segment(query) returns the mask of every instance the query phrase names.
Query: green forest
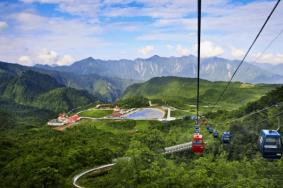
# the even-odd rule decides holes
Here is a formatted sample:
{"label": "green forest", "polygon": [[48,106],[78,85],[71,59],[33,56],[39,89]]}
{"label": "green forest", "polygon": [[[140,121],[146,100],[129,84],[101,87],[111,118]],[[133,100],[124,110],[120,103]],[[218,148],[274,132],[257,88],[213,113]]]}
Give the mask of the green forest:
{"label": "green forest", "polygon": [[283,27],[283,4],[281,0],[196,0],[32,0],[0,0],[0,188],[283,188]]}
{"label": "green forest", "polygon": [[[282,187],[283,164],[282,160],[270,161],[263,159],[255,147],[260,128],[268,128],[273,129],[277,128],[277,114],[283,111],[283,105],[278,105],[260,113],[235,121],[229,121],[247,114],[252,113],[274,104],[279,104],[283,102],[283,86],[270,92],[256,101],[247,104],[236,110],[230,111],[223,110],[206,114],[211,125],[221,133],[229,129],[233,135],[230,145],[222,145],[220,138],[216,139],[206,131],[205,127],[200,128],[206,142],[206,148],[204,154],[199,156],[188,152],[182,152],[177,154],[167,155],[162,154],[164,147],[191,141],[194,128],[194,122],[190,120],[178,120],[170,122],[142,121],[104,121],[96,122],[89,120],[84,120],[63,132],[59,132],[47,127],[42,119],[30,116],[32,120],[25,118],[13,118],[14,114],[3,111],[0,112],[1,134],[0,140],[1,148],[0,176],[1,180],[0,187],[71,187],[72,177],[85,169],[110,163],[117,158],[117,163],[110,172],[102,176],[85,176],[79,181],[81,186],[90,187],[245,187]],[[129,161],[120,157],[130,157]],[[282,116],[278,116],[283,123]],[[142,98],[136,101],[143,101]]]}

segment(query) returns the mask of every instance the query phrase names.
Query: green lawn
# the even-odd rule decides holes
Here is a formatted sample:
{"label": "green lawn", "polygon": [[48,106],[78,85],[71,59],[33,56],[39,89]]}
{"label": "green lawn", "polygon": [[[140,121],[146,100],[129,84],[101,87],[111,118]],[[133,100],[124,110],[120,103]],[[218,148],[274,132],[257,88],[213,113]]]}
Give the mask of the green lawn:
{"label": "green lawn", "polygon": [[194,114],[194,113],[189,110],[173,110],[175,111],[171,111],[171,117],[182,118],[182,117]]}
{"label": "green lawn", "polygon": [[[133,100],[137,96],[145,98],[152,101],[153,103],[164,104],[176,107],[182,109],[190,110],[191,106],[188,105],[196,104],[196,79],[189,78],[169,77],[157,77],[143,83],[135,84],[127,88],[122,97],[122,101],[129,99]],[[263,84],[251,85],[245,84],[238,82],[232,82],[229,87],[229,88],[225,94],[219,102],[217,107],[213,110],[222,109],[233,110],[249,102],[258,100],[263,95],[279,86],[280,85],[273,85]],[[227,83],[225,82],[212,82],[205,80],[201,80],[200,85],[200,103],[203,108],[201,110],[205,112],[211,111],[211,108],[205,106],[211,106],[215,104],[218,98],[225,88]]]}
{"label": "green lawn", "polygon": [[81,113],[80,112],[80,116],[88,117],[99,118],[112,114],[113,111],[111,110],[103,110],[95,109],[92,109],[85,111]]}

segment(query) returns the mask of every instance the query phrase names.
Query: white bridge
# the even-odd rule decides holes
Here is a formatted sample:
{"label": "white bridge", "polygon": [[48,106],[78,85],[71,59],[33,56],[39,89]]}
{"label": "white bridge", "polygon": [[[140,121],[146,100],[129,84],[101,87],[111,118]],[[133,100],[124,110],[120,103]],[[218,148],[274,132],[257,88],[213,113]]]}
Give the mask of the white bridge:
{"label": "white bridge", "polygon": [[164,154],[170,154],[183,151],[190,150],[191,150],[192,144],[192,142],[189,142],[181,144],[168,147],[164,148],[165,151]]}

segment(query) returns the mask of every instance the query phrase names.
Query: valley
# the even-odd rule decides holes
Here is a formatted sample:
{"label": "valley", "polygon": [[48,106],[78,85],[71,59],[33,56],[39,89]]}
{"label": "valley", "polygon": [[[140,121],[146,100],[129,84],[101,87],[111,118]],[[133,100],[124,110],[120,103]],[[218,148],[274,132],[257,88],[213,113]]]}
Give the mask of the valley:
{"label": "valley", "polygon": [[[269,177],[265,177],[266,171],[259,167],[263,165],[267,166],[265,170],[282,167],[280,161],[273,163],[269,163],[260,158],[251,142],[246,142],[242,139],[236,139],[240,136],[243,137],[247,134],[256,134],[257,130],[251,129],[256,132],[248,133],[244,127],[232,128],[239,125],[220,125],[221,122],[228,117],[240,117],[242,110],[225,115],[219,112],[217,118],[211,117],[211,125],[220,132],[224,131],[230,126],[234,136],[231,148],[222,147],[219,140],[214,138],[206,131],[205,127],[201,127],[201,131],[206,138],[207,146],[205,154],[201,157],[194,156],[189,153],[180,153],[173,156],[166,157],[159,154],[162,148],[168,146],[186,142],[191,139],[191,135],[193,132],[194,121],[178,120],[166,123],[154,121],[113,121],[109,120],[94,122],[90,120],[83,120],[77,125],[60,133],[52,130],[44,126],[42,128],[26,130],[24,138],[17,134],[15,138],[10,137],[13,133],[6,134],[1,137],[2,142],[7,147],[1,147],[3,152],[13,151],[9,154],[10,158],[16,150],[11,149],[20,147],[20,156],[10,162],[3,170],[6,173],[21,166],[29,166],[30,163],[37,164],[33,167],[18,169],[17,179],[14,179],[15,185],[17,181],[25,182],[23,178],[28,178],[27,186],[31,183],[38,183],[48,180],[45,178],[52,178],[54,182],[49,181],[49,185],[59,185],[62,187],[69,187],[74,175],[79,173],[84,169],[109,163],[115,158],[123,156],[129,156],[134,159],[131,161],[118,161],[117,165],[110,171],[108,175],[95,177],[91,176],[83,177],[79,182],[80,185],[86,187],[112,187],[116,184],[121,186],[126,184],[132,186],[128,174],[135,174],[138,178],[142,178],[145,184],[149,185],[156,183],[164,185],[172,182],[181,186],[186,184],[191,186],[202,185],[208,183],[213,186],[226,186],[232,183],[228,180],[241,171],[245,176],[232,182],[243,186],[243,181],[248,181],[250,185],[263,185],[267,182],[280,182],[280,179],[276,178],[279,171],[272,172]],[[195,181],[200,169],[206,169],[208,165],[210,172],[209,176],[204,172],[200,177],[207,177],[201,182]],[[270,127],[275,123],[272,119],[272,114],[266,116],[266,113],[256,115],[259,121],[266,118],[270,118]],[[267,99],[263,99],[246,107],[246,110],[255,105],[264,105]],[[223,170],[225,170],[225,181],[221,182],[210,181],[206,178],[217,179],[223,179]],[[251,117],[245,120],[245,126],[253,122],[255,117]],[[164,177],[170,177],[170,181],[159,182],[161,174]],[[274,108],[269,111],[275,113],[282,111],[282,106],[278,109]],[[28,143],[20,143],[14,139],[28,140]],[[152,173],[150,177],[143,175],[143,172]],[[44,169],[44,175],[36,171],[39,169]],[[144,159],[153,161],[149,163],[143,163]],[[9,177],[5,176],[5,182],[10,182]],[[258,177],[262,177],[265,180],[258,182]],[[273,92],[267,96],[273,96],[277,94]],[[188,180],[188,175],[195,177]],[[8,147],[6,143],[14,143]],[[135,179],[134,183],[138,183],[139,179]],[[283,101],[278,98],[273,101]],[[172,170],[177,175],[171,175]],[[252,172],[255,167],[258,170]],[[27,170],[31,173],[23,173]],[[69,176],[66,180],[63,176]],[[33,158],[26,158],[27,155]],[[238,148],[240,143],[242,148]],[[180,176],[185,179],[180,180]],[[250,137],[252,140],[257,138]],[[32,177],[33,181],[29,182]]]}
{"label": "valley", "polygon": [[0,0],[0,188],[190,188],[283,188],[283,73],[282,30],[283,5],[281,0],[198,1],[96,0]]}
{"label": "valley", "polygon": [[[217,81],[200,80],[201,88],[200,115],[209,118],[209,126],[218,131],[219,135],[228,130],[233,133],[231,147],[222,146],[220,138],[214,138],[205,125],[201,126],[200,130],[205,139],[206,145],[205,153],[200,156],[195,156],[189,151],[185,151],[164,155],[165,148],[191,142],[195,127],[196,101],[196,79],[171,76],[154,77],[147,81],[135,80],[128,80],[124,78],[111,78],[91,73],[79,74],[36,67],[28,67],[1,62],[0,67],[0,120],[1,124],[0,135],[1,152],[0,177],[6,181],[0,183],[1,187],[16,187],[20,184],[28,187],[45,184],[46,187],[70,187],[74,176],[88,169],[99,166],[112,163],[117,158],[115,164],[108,173],[101,176],[90,173],[79,178],[77,183],[81,186],[88,187],[98,187],[149,186],[179,185],[181,187],[188,185],[192,187],[205,185],[218,186],[228,186],[236,173],[246,174],[235,183],[241,185],[243,181],[248,181],[250,185],[263,185],[267,182],[278,182],[274,171],[274,177],[265,177],[265,172],[261,171],[258,165],[267,165],[257,152],[255,146],[259,127],[274,127],[276,123],[271,115],[280,112],[282,107],[270,109],[259,114],[236,121],[228,121],[259,110],[267,105],[283,101],[281,96],[282,88],[280,84],[251,84],[244,82],[232,82],[229,90],[216,107],[214,103],[227,82]],[[244,135],[251,137],[249,143],[241,142]],[[228,175],[224,182],[222,172],[225,168]],[[268,125],[264,122],[257,124],[262,119],[268,119]],[[249,168],[240,172],[241,165]],[[280,161],[272,164],[282,167]],[[265,169],[275,170],[273,165]],[[256,177],[266,178],[259,182]],[[202,177],[207,177],[201,181],[195,180]],[[128,157],[132,160],[118,160]],[[253,168],[259,169],[250,174]],[[221,178],[223,182],[213,181]],[[208,164],[210,171],[206,171]]]}

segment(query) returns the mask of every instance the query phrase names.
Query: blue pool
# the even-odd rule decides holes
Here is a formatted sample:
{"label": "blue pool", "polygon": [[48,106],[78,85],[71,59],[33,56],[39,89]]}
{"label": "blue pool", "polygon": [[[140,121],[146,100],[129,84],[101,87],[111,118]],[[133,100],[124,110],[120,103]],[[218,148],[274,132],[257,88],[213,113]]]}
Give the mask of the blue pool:
{"label": "blue pool", "polygon": [[140,109],[134,112],[124,116],[124,118],[136,120],[140,120],[153,119],[160,119],[164,117],[164,112],[159,109],[151,108],[142,108],[144,109]]}

